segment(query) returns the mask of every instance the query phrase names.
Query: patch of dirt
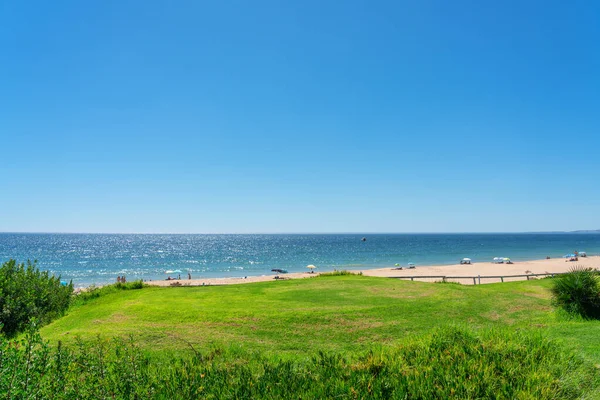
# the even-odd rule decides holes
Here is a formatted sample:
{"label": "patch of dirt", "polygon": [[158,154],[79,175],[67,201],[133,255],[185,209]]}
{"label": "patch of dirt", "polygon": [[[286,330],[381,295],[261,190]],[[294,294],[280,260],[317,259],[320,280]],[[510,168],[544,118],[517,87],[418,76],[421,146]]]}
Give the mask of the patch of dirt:
{"label": "patch of dirt", "polygon": [[540,299],[548,299],[550,298],[550,294],[545,292],[527,292],[522,294],[525,296],[532,297]]}
{"label": "patch of dirt", "polygon": [[524,310],[525,308],[524,306],[516,305],[517,306],[513,306],[509,308],[508,307],[508,312],[511,313],[518,312]]}
{"label": "patch of dirt", "polygon": [[497,312],[495,310],[488,313],[481,314],[481,317],[491,320],[496,321],[500,319],[501,315]]}
{"label": "patch of dirt", "polygon": [[117,314],[112,314],[109,318],[103,319],[97,319],[93,321],[94,324],[115,323],[122,323],[129,320],[131,318],[130,317],[120,313],[115,313]]}

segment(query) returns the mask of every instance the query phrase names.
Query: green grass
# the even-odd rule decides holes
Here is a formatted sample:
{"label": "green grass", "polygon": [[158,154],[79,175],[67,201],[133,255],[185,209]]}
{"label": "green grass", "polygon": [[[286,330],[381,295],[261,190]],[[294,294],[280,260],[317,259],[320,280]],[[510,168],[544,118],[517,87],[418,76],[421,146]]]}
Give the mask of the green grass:
{"label": "green grass", "polygon": [[506,329],[480,330],[474,333],[467,329],[443,328],[421,336],[406,338],[401,344],[351,354],[317,353],[303,359],[283,360],[257,352],[234,358],[226,352],[193,353],[169,352],[165,360],[156,360],[141,352],[133,340],[115,340],[95,339],[68,347],[60,346],[50,349],[35,333],[27,335],[20,344],[6,342],[0,336],[0,393],[5,394],[4,398],[111,399],[344,399],[505,399],[557,400],[598,398],[600,378],[597,368],[540,335],[522,331],[511,332]]}
{"label": "green grass", "polygon": [[554,311],[550,299],[550,279],[475,286],[447,285],[348,275],[308,279],[225,286],[164,288],[150,287],[139,290],[108,290],[101,296],[77,302],[66,316],[43,328],[42,336],[54,343],[59,340],[69,343],[77,336],[85,338],[135,335],[137,343],[144,349],[156,354],[169,350],[198,349],[225,348],[246,353],[254,351],[285,358],[297,358],[320,351],[343,353],[364,351],[373,347],[401,344],[409,337],[429,334],[433,328],[455,325],[473,328],[500,328],[533,330],[564,343],[595,363],[600,363],[600,322],[569,319]]}

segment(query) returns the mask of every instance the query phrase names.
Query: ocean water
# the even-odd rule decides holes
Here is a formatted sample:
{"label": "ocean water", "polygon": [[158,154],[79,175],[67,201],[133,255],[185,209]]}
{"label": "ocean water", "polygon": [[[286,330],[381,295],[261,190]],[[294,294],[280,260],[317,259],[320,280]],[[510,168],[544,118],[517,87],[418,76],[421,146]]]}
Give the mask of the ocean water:
{"label": "ocean water", "polygon": [[462,257],[469,257],[475,262],[490,261],[495,257],[511,257],[514,261],[556,257],[575,251],[587,251],[588,255],[600,254],[600,234],[370,234],[366,235],[350,234],[213,235],[117,234],[42,234],[0,233],[0,263],[12,258],[18,261],[37,260],[40,267],[73,282],[77,287],[115,282],[117,275],[126,275],[128,280],[142,279],[147,280],[166,279],[168,270],[181,270],[182,279],[190,272],[193,278],[238,277],[270,274],[271,268],[282,268],[292,272],[304,272],[308,264],[315,264],[320,271],[385,267],[413,262],[417,265],[437,265],[456,264]]}

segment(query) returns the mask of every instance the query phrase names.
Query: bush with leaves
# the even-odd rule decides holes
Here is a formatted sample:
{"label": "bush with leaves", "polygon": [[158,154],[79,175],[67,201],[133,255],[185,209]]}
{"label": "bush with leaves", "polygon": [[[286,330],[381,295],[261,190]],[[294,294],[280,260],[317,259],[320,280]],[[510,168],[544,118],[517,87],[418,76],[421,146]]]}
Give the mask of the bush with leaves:
{"label": "bush with leaves", "polygon": [[588,268],[578,266],[573,268],[570,272],[560,275],[553,280],[553,284],[551,288],[554,304],[571,314],[579,315],[585,318],[600,318],[600,285],[598,271]]}
{"label": "bush with leaves", "polygon": [[233,355],[223,351],[165,354],[155,359],[143,352],[135,343],[135,339],[98,339],[91,341],[78,341],[75,346],[58,345],[52,348],[32,329],[17,342],[0,337],[0,399],[222,399],[484,399],[570,399],[597,398],[600,379],[595,365],[537,334],[524,332],[492,331],[474,332],[457,328],[435,330],[431,335],[407,340],[401,344],[359,354],[317,353],[297,361],[259,354]]}
{"label": "bush with leaves", "polygon": [[0,267],[0,334],[12,337],[24,330],[31,319],[35,319],[41,324],[45,324],[63,315],[68,309],[73,291],[72,283],[66,285],[62,285],[59,277],[52,276],[46,271],[40,271],[35,262],[30,262],[18,264],[15,260],[9,260]]}

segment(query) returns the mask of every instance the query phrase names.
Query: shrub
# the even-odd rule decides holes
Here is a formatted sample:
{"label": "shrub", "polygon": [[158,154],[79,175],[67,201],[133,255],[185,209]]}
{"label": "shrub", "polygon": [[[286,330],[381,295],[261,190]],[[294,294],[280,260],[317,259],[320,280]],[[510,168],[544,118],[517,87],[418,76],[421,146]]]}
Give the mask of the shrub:
{"label": "shrub", "polygon": [[9,337],[16,335],[24,329],[32,318],[36,319],[40,324],[45,324],[64,314],[68,308],[73,290],[72,282],[65,286],[61,284],[60,277],[50,276],[47,271],[40,271],[35,264],[30,262],[17,264],[15,260],[9,260],[0,267],[0,332]]}
{"label": "shrub", "polygon": [[337,271],[321,273],[319,275],[320,277],[337,276],[357,275],[362,275],[362,272],[354,272],[346,270],[335,270]]}
{"label": "shrub", "polygon": [[358,356],[319,353],[301,360],[282,360],[249,353],[241,361],[226,353],[200,354],[166,354],[158,359],[149,358],[137,347],[133,338],[106,340],[80,341],[72,349],[59,345],[51,350],[33,330],[17,343],[0,338],[0,392],[10,398],[92,399],[187,399],[196,398],[219,399],[280,399],[285,398],[308,399],[488,399],[577,399],[596,394],[600,378],[593,365],[539,335],[525,332],[487,331],[476,333],[460,328],[446,328],[421,338],[406,340],[401,346],[381,348]]}
{"label": "shrub", "polygon": [[95,286],[93,285],[82,291],[77,295],[75,300],[76,304],[84,304],[93,299],[121,290],[134,290],[141,289],[147,286],[141,279],[136,281],[121,283],[123,282],[118,282],[110,285],[102,286]]}
{"label": "shrub", "polygon": [[554,304],[571,314],[580,315],[585,318],[598,318],[600,315],[600,285],[598,281],[598,272],[590,268],[585,268],[577,266],[567,273],[559,275],[554,278],[551,290]]}

